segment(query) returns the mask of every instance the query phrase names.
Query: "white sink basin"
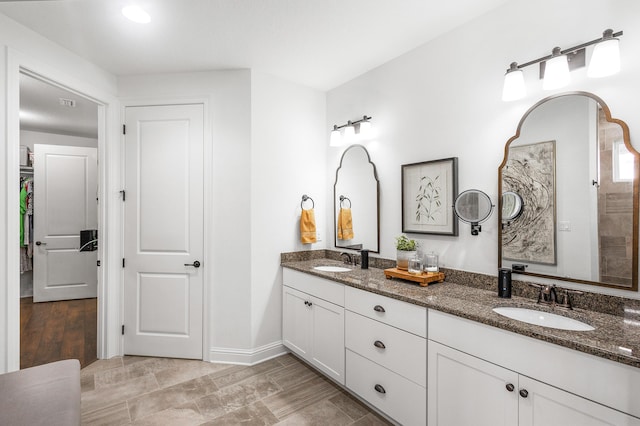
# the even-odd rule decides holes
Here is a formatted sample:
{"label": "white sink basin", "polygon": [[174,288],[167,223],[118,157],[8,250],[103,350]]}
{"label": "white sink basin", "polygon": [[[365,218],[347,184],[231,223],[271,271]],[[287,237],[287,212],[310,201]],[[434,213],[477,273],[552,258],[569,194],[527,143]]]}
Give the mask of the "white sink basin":
{"label": "white sink basin", "polygon": [[498,307],[493,309],[493,311],[503,316],[520,321],[545,327],[565,330],[578,331],[588,331],[595,330],[595,328],[583,322],[551,313],[543,312],[524,308],[510,307]]}
{"label": "white sink basin", "polygon": [[312,269],[314,269],[319,271],[328,272],[346,272],[351,271],[351,269],[346,267],[328,265],[326,266],[317,266]]}

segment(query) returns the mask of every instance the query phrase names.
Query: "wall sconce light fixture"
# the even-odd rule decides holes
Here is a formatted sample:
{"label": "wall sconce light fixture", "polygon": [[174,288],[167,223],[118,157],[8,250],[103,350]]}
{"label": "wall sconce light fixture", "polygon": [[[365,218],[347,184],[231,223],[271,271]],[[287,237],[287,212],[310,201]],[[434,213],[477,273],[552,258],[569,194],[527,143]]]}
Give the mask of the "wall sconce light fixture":
{"label": "wall sconce light fixture", "polygon": [[585,51],[587,46],[596,45],[590,61],[587,73],[588,77],[593,78],[605,77],[619,72],[620,66],[619,38],[615,38],[623,35],[623,30],[615,33],[610,28],[603,32],[603,37],[563,50],[559,47],[555,47],[550,55],[533,60],[520,65],[515,62],[511,63],[505,75],[502,97],[503,101],[510,101],[523,98],[526,94],[524,78],[522,68],[540,63],[540,78],[543,78],[543,90],[553,90],[566,86],[570,81],[570,71],[585,66]]}
{"label": "wall sconce light fixture", "polygon": [[345,124],[341,125],[334,125],[330,137],[330,146],[339,146],[352,143],[355,139],[357,134],[361,138],[367,137],[371,129],[371,125],[370,121],[373,117],[364,115],[362,119],[354,121],[349,121]]}

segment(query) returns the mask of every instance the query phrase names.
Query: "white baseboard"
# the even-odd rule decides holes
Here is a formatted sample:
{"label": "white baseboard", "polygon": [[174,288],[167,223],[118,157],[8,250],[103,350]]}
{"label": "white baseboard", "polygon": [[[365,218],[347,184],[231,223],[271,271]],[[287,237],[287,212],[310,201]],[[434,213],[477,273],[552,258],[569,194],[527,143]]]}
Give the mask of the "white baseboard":
{"label": "white baseboard", "polygon": [[283,345],[281,340],[257,348],[249,349],[224,348],[214,347],[210,348],[209,362],[245,365],[254,365],[289,352]]}

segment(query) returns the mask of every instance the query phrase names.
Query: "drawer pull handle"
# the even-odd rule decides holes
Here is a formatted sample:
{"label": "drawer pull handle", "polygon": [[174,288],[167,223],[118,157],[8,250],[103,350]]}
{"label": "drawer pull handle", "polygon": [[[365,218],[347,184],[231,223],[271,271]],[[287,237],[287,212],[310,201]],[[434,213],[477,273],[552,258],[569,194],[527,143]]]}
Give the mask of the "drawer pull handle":
{"label": "drawer pull handle", "polygon": [[377,339],[374,343],[374,346],[381,349],[385,349],[386,347],[384,343],[378,340]]}
{"label": "drawer pull handle", "polygon": [[374,308],[373,307],[374,311],[382,313],[386,312],[384,308],[382,306],[378,305],[377,304]]}
{"label": "drawer pull handle", "polygon": [[524,398],[527,398],[528,396],[528,391],[525,389],[521,389],[519,392],[520,396]]}
{"label": "drawer pull handle", "polygon": [[304,301],[304,304],[310,307],[312,306],[312,302],[308,301]]}
{"label": "drawer pull handle", "polygon": [[386,391],[382,385],[378,384],[377,383],[374,387],[374,389],[378,392],[385,395]]}
{"label": "drawer pull handle", "polygon": [[510,392],[513,392],[515,388],[513,384],[509,383],[506,385],[506,389]]}

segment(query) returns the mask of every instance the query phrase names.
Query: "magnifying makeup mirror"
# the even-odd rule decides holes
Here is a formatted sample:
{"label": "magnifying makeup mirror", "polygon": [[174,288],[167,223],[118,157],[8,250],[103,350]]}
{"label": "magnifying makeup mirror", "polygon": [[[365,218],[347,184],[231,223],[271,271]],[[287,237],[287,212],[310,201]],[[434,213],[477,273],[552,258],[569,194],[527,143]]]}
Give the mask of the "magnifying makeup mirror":
{"label": "magnifying makeup mirror", "polygon": [[471,235],[478,235],[481,230],[481,223],[487,220],[490,216],[494,207],[489,196],[485,193],[479,190],[472,189],[460,193],[456,199],[454,205],[454,210],[457,217],[462,221],[471,225]]}

